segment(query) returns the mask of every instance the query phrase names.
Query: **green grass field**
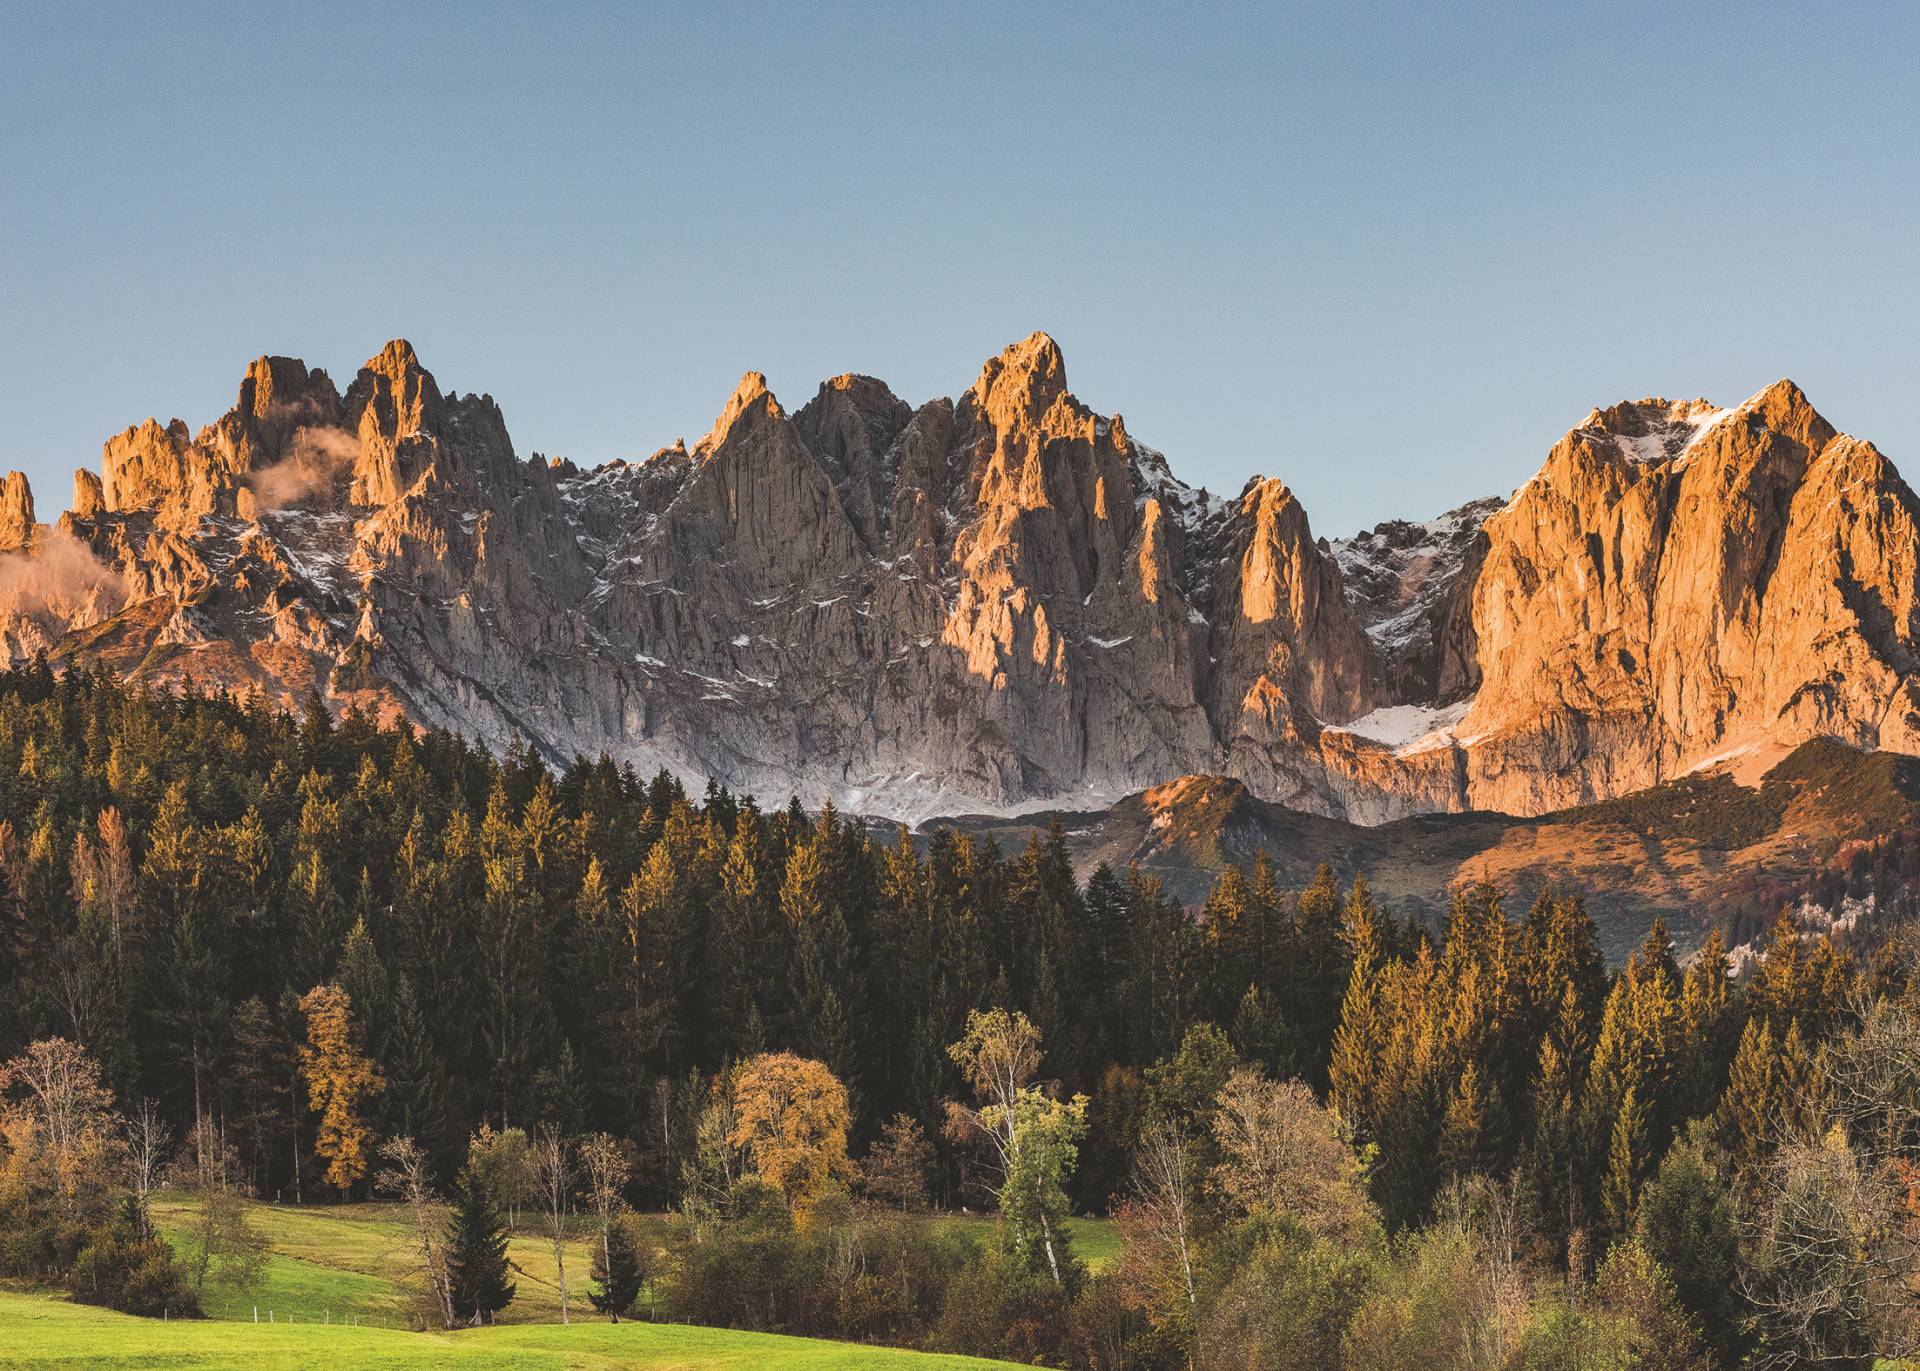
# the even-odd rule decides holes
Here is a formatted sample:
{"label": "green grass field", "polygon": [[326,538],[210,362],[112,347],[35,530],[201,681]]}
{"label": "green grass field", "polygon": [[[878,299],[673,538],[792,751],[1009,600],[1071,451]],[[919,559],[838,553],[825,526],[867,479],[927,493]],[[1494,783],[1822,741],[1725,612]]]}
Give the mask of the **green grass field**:
{"label": "green grass field", "polygon": [[[250,1219],[266,1236],[272,1250],[261,1282],[249,1291],[209,1285],[202,1298],[203,1309],[210,1319],[251,1321],[257,1308],[262,1322],[293,1317],[300,1323],[357,1319],[363,1324],[406,1328],[410,1306],[403,1287],[415,1266],[411,1226],[395,1205],[379,1203],[297,1207],[255,1203],[249,1206]],[[551,1242],[523,1227],[509,1239],[509,1258],[515,1265],[516,1295],[500,1319],[511,1325],[557,1322],[559,1315],[558,1285]],[[1070,1228],[1075,1253],[1095,1271],[1103,1269],[1117,1255],[1118,1239],[1109,1220],[1080,1218]],[[584,1229],[568,1243],[566,1262],[571,1306],[576,1313],[587,1312],[584,1293],[591,1262],[591,1244]],[[191,1220],[190,1203],[179,1196],[163,1194],[152,1203],[157,1224],[185,1259],[184,1232]],[[994,1221],[989,1216],[949,1215],[936,1220],[941,1226],[972,1235],[984,1244],[991,1240]],[[668,1220],[655,1215],[663,1246]]]}
{"label": "green grass field", "polygon": [[246,1371],[291,1371],[323,1365],[340,1368],[498,1368],[502,1371],[558,1371],[562,1368],[692,1371],[696,1368],[764,1368],[768,1371],[960,1371],[964,1368],[1006,1367],[1005,1363],[779,1336],[646,1323],[509,1326],[447,1334],[304,1324],[268,1326],[217,1320],[158,1322],[75,1305],[51,1296],[0,1291],[0,1367],[123,1368],[242,1368]]}
{"label": "green grass field", "polygon": [[[1120,1239],[1111,1219],[1081,1217],[1072,1220],[1068,1227],[1073,1253],[1095,1273],[1107,1270],[1119,1257]],[[942,1228],[972,1234],[983,1246],[992,1240],[996,1220],[988,1215],[945,1215],[935,1220]]]}
{"label": "green grass field", "polygon": [[[267,1236],[271,1251],[259,1284],[242,1291],[210,1283],[202,1296],[205,1321],[162,1323],[79,1306],[43,1293],[0,1293],[0,1367],[239,1367],[260,1371],[334,1363],[342,1367],[478,1366],[512,1368],[771,1368],[775,1371],[933,1371],[1000,1364],[848,1344],[664,1324],[606,1324],[584,1299],[592,1251],[584,1228],[568,1243],[567,1266],[575,1324],[562,1327],[551,1242],[524,1227],[508,1243],[518,1289],[498,1328],[450,1333],[411,1333],[410,1277],[414,1268],[413,1234],[404,1213],[391,1203],[297,1207],[253,1203],[249,1219]],[[1119,1242],[1110,1221],[1082,1218],[1071,1225],[1075,1253],[1097,1271],[1115,1259]],[[155,1221],[185,1259],[193,1206],[183,1197],[163,1193],[153,1203]],[[994,1221],[987,1216],[947,1215],[936,1220],[942,1227],[990,1242]],[[664,1246],[670,1220],[651,1216]]]}
{"label": "green grass field", "polygon": [[[402,1286],[415,1267],[413,1229],[395,1205],[373,1204],[295,1207],[256,1203],[249,1206],[250,1220],[267,1236],[272,1252],[263,1279],[254,1289],[239,1291],[208,1286],[202,1308],[211,1319],[251,1319],[257,1307],[264,1322],[272,1310],[276,1321],[290,1313],[300,1321],[358,1316],[362,1323],[406,1326],[409,1306]],[[516,1267],[516,1295],[501,1321],[514,1324],[559,1320],[558,1278],[550,1240],[522,1230],[509,1240],[509,1257]],[[157,1224],[185,1258],[183,1232],[192,1218],[187,1200],[164,1194],[152,1205]],[[584,1228],[567,1246],[568,1282],[574,1309],[581,1309],[592,1254]]]}

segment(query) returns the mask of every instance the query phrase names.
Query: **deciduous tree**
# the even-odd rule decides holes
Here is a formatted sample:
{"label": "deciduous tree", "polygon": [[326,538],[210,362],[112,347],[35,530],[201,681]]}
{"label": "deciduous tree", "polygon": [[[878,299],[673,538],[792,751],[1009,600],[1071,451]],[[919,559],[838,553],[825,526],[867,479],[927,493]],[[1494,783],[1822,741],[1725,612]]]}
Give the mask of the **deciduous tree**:
{"label": "deciduous tree", "polygon": [[848,1177],[847,1136],[851,1121],[846,1088],[824,1064],[788,1053],[761,1054],[743,1065],[733,1080],[734,1119],[729,1142],[746,1151],[756,1173],[780,1190],[796,1213],[806,1213],[830,1179]]}
{"label": "deciduous tree", "polygon": [[367,1174],[373,1142],[365,1111],[366,1101],[384,1088],[385,1081],[377,1066],[361,1049],[360,1030],[347,995],[337,985],[317,986],[298,1002],[307,1024],[307,1039],[300,1049],[300,1063],[312,1110],[320,1116],[314,1151],[328,1163],[325,1179],[339,1190],[347,1191]]}

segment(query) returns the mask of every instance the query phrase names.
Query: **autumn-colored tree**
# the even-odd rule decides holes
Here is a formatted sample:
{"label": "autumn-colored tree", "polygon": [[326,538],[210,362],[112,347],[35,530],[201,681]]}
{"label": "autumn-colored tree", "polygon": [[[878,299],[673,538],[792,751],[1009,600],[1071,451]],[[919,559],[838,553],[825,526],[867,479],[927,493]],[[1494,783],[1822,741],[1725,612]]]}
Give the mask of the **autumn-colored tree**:
{"label": "autumn-colored tree", "polygon": [[524,1128],[510,1127],[496,1130],[484,1120],[468,1142],[468,1168],[503,1213],[510,1230],[518,1225],[521,1210],[534,1196],[539,1187],[538,1166],[532,1142]]}
{"label": "autumn-colored tree", "polygon": [[632,1144],[605,1133],[597,1133],[580,1140],[579,1153],[586,1195],[593,1207],[600,1226],[600,1262],[610,1262],[610,1233],[621,1204],[620,1193],[632,1172]]}
{"label": "autumn-colored tree", "polygon": [[1319,1237],[1351,1238],[1377,1222],[1365,1194],[1362,1165],[1340,1136],[1336,1115],[1316,1101],[1304,1082],[1271,1082],[1249,1067],[1235,1070],[1221,1090],[1212,1119],[1213,1135],[1222,1159],[1210,1172],[1209,1187],[1232,1208],[1244,1214],[1266,1214],[1295,1221]]}
{"label": "autumn-colored tree", "polygon": [[862,1186],[868,1195],[890,1206],[904,1210],[924,1209],[928,1202],[928,1179],[935,1161],[934,1150],[919,1122],[903,1112],[885,1124],[881,1138],[874,1142],[860,1168]]}
{"label": "autumn-colored tree", "polygon": [[334,984],[315,987],[298,1001],[307,1025],[307,1039],[298,1052],[312,1112],[320,1115],[314,1151],[329,1163],[324,1178],[339,1190],[348,1190],[367,1174],[373,1138],[364,1111],[365,1102],[384,1088],[385,1081],[378,1067],[362,1050],[360,1029],[347,993]]}
{"label": "autumn-colored tree", "polygon": [[1121,1297],[1129,1308],[1140,1310],[1153,1327],[1171,1330],[1177,1339],[1188,1336],[1197,1305],[1195,1270],[1200,1246],[1197,1219],[1199,1197],[1193,1148],[1180,1124],[1161,1115],[1147,1125],[1135,1150],[1132,1192],[1115,1210],[1114,1219],[1124,1245],[1118,1275]]}
{"label": "autumn-colored tree", "polygon": [[382,1144],[378,1154],[390,1164],[380,1172],[377,1183],[383,1191],[396,1195],[407,1207],[413,1219],[417,1245],[419,1276],[425,1283],[434,1312],[443,1327],[452,1328],[455,1317],[446,1246],[440,1226],[430,1217],[437,1198],[430,1183],[428,1156],[411,1137],[397,1137]]}
{"label": "autumn-colored tree", "polygon": [[31,1168],[41,1173],[39,1183],[29,1188],[50,1191],[64,1218],[75,1220],[97,1213],[110,1198],[124,1145],[110,1092],[102,1085],[100,1064],[80,1046],[59,1037],[31,1043],[23,1055],[0,1064],[0,1159],[10,1171]]}
{"label": "autumn-colored tree", "polygon": [[847,1136],[851,1120],[846,1088],[823,1063],[784,1052],[762,1054],[744,1064],[734,1081],[734,1118],[729,1140],[732,1146],[745,1149],[757,1175],[781,1191],[796,1213],[806,1213],[830,1179],[848,1177]]}

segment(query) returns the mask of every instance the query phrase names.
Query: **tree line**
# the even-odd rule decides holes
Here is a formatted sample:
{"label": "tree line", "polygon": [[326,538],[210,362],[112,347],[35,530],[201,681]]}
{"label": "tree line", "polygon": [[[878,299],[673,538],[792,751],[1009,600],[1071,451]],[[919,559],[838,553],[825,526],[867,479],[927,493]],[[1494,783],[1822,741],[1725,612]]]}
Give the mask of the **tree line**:
{"label": "tree line", "polygon": [[[148,1102],[179,1136],[206,1127],[231,1151],[236,1186],[287,1200],[404,1189],[403,1143],[420,1193],[483,1191],[475,1135],[545,1136],[578,1162],[583,1139],[615,1139],[624,1157],[617,1207],[680,1212],[689,1240],[665,1272],[683,1311],[729,1321],[1105,1365],[1238,1364],[1225,1351],[1306,1339],[1273,1311],[1307,1300],[1326,1356],[1412,1356],[1414,1334],[1471,1350],[1462,1364],[1600,1364],[1655,1342],[1705,1360],[1873,1357],[1907,1337],[1915,1132],[1912,979],[1893,949],[1858,958],[1782,919],[1743,985],[1714,935],[1683,967],[1661,926],[1613,973],[1578,894],[1549,891],[1516,916],[1490,888],[1459,891],[1441,928],[1401,922],[1325,870],[1302,890],[1281,890],[1264,858],[1223,872],[1201,910],[1187,911],[1145,871],[1099,868],[1079,883],[1058,826],[1013,854],[962,833],[890,834],[793,804],[771,814],[713,784],[696,801],[674,779],[584,758],[556,772],[521,748],[496,758],[450,734],[213,694],[154,695],[93,672],[32,666],[0,676],[0,1048],[59,1039],[84,1047],[113,1098]],[[836,1124],[838,1152],[741,1125],[743,1074],[783,1060]],[[808,1295],[870,1240],[917,1298],[863,1320]],[[886,1218],[921,1194],[931,1205],[993,1207],[1005,1238],[987,1263]],[[1093,1278],[1073,1255],[1067,1215],[1114,1212],[1128,1238],[1119,1270]],[[789,1260],[776,1290],[744,1279],[740,1252]],[[1484,1291],[1482,1304],[1420,1314],[1419,1292]],[[981,1033],[1018,1068],[981,1068]]]}

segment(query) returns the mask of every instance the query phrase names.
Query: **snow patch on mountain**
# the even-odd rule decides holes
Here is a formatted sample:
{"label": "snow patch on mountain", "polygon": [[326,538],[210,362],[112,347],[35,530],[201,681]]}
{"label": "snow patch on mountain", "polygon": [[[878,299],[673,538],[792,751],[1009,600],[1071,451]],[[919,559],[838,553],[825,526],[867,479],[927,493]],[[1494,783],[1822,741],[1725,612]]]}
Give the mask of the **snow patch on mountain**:
{"label": "snow patch on mountain", "polygon": [[1494,496],[1473,501],[1424,522],[1393,520],[1328,545],[1340,569],[1348,599],[1363,628],[1383,652],[1397,652],[1430,643],[1433,613],[1462,574],[1475,535],[1504,502]]}
{"label": "snow patch on mountain", "polygon": [[1351,734],[1388,747],[1397,755],[1407,755],[1451,745],[1456,741],[1455,730],[1471,708],[1472,700],[1468,699],[1444,706],[1402,705],[1381,707],[1345,724],[1324,726],[1324,731]]}

